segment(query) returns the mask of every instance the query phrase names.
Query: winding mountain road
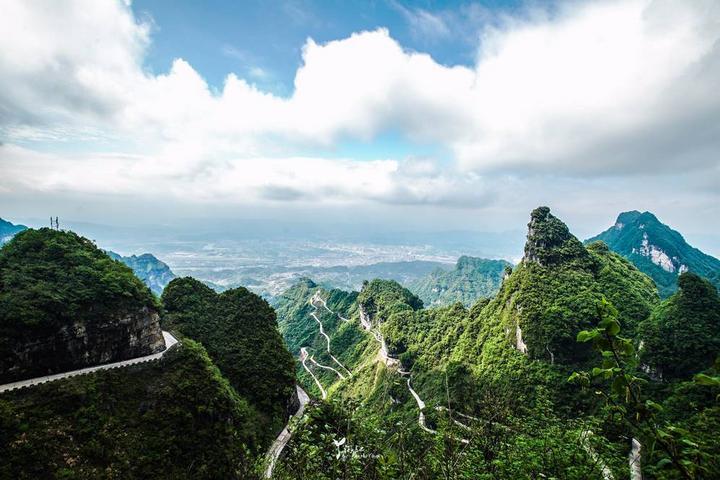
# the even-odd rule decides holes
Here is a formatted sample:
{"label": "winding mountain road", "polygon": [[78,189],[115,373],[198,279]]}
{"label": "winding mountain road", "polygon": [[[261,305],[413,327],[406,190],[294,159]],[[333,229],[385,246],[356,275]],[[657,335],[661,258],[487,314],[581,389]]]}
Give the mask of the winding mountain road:
{"label": "winding mountain road", "polygon": [[314,359],[314,356],[310,356],[309,360],[315,365],[320,368],[326,369],[332,371],[339,376],[342,380],[346,379],[346,377],[340,372],[336,369],[332,367],[324,365],[321,364]]}
{"label": "winding mountain road", "polygon": [[303,415],[306,404],[309,402],[309,397],[305,391],[300,386],[296,385],[296,389],[299,402],[299,408],[289,419],[285,427],[278,436],[268,450],[266,454],[266,460],[268,463],[264,475],[265,478],[271,478],[276,464],[285,446],[286,446],[292,435],[290,428],[290,424],[293,419],[299,418]]}
{"label": "winding mountain road", "polygon": [[319,291],[318,293],[317,291],[311,300],[311,303],[315,301],[317,301],[322,304],[323,308],[329,312],[330,313],[335,315],[341,320],[345,322],[350,322],[350,320],[344,317],[328,308],[328,307],[325,300],[319,295]]}
{"label": "winding mountain road", "polygon": [[6,384],[0,386],[0,392],[8,391],[33,386],[58,380],[86,374],[98,371],[119,368],[152,361],[162,358],[173,346],[179,342],[173,335],[163,330],[162,332],[166,347],[162,352],[117,362],[110,363],[76,370],[19,381]]}
{"label": "winding mountain road", "polygon": [[324,401],[327,397],[327,393],[317,378],[309,368],[306,363],[309,356],[306,347],[301,347],[301,352],[300,359],[302,364],[304,368],[311,376],[321,392],[322,398]]}
{"label": "winding mountain road", "polygon": [[332,355],[331,348],[331,344],[329,336],[325,333],[322,322],[320,320],[317,316],[318,306],[314,303],[317,302],[324,306],[325,309],[332,314],[337,315],[340,319],[344,318],[334,312],[327,307],[326,303],[319,294],[317,291],[313,296],[310,301],[311,306],[316,310],[310,314],[319,325],[320,334],[324,336],[326,340],[327,344],[327,350],[328,354],[334,362],[344,370],[346,371],[348,375],[352,375],[351,371],[348,369]]}

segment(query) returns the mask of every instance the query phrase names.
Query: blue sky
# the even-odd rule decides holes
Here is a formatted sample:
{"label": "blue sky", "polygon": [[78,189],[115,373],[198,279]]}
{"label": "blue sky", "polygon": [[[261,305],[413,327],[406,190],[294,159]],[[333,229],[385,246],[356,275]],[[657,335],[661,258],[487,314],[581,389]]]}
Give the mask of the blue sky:
{"label": "blue sky", "polygon": [[718,237],[720,210],[720,48],[720,4],[715,0],[613,0],[440,2],[376,1],[245,1],[7,0],[0,21],[0,131],[0,217],[45,217],[49,208],[64,218],[111,223],[181,222],[186,218],[268,218],[283,221],[361,218],[383,228],[518,230],[537,205],[548,205],[582,236],[604,230],[622,210],[648,210],[684,233]]}
{"label": "blue sky", "polygon": [[[505,12],[509,14],[516,12],[521,2],[510,0],[475,2],[401,2],[392,0],[344,1],[293,0],[274,2],[255,0],[240,1],[210,0],[201,2],[164,0],[135,0],[132,7],[137,16],[150,15],[154,24],[153,41],[146,58],[146,65],[155,72],[166,72],[176,57],[187,59],[215,88],[221,88],[227,73],[235,72],[252,79],[264,88],[283,95],[291,94],[295,73],[301,64],[301,48],[308,36],[320,43],[346,37],[355,32],[385,27],[407,49],[429,53],[438,62],[447,65],[473,65],[477,51],[477,37],[482,27],[481,19]],[[408,19],[426,12],[440,21],[430,20],[421,25]]]}

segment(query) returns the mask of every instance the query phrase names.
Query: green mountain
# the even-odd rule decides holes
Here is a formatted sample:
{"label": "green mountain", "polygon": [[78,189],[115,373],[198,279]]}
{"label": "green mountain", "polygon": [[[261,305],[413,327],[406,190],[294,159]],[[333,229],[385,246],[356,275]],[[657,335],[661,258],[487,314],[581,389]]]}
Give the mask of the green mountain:
{"label": "green mountain", "polygon": [[260,414],[256,420],[263,428],[268,439],[280,431],[293,405],[293,395],[295,391],[294,360],[286,348],[278,331],[275,313],[266,301],[242,287],[225,291],[219,294],[203,283],[190,277],[174,279],[166,288],[162,296],[164,311],[162,322],[164,328],[178,332],[203,344],[211,358],[236,391],[250,403]]}
{"label": "green mountain", "polygon": [[[657,448],[643,451],[643,467],[649,478],[678,478],[684,462],[695,462],[711,479],[720,469],[714,462],[718,450],[715,440],[720,414],[711,389],[685,382],[659,383],[648,378],[632,388],[635,395],[647,395],[631,407],[615,410],[612,403],[605,403],[605,390],[614,402],[626,402],[629,394],[614,395],[620,381],[609,378],[622,371],[643,376],[633,365],[635,354],[627,354],[628,363],[614,370],[595,367],[612,361],[589,343],[578,341],[599,325],[617,322],[611,331],[631,337],[637,344],[651,315],[663,308],[652,280],[602,242],[584,245],[544,206],[531,212],[524,258],[503,281],[494,299],[480,299],[469,309],[458,303],[451,306],[424,308],[421,300],[396,282],[381,280],[366,281],[359,293],[324,289],[306,279],[287,291],[277,302],[279,325],[291,349],[300,353],[299,381],[309,390],[332,401],[312,408],[303,427],[291,440],[286,458],[277,470],[278,478],[574,478],[627,478],[629,437]],[[658,430],[680,436],[697,447],[693,454],[660,448],[667,440],[658,439]],[[568,381],[573,371],[597,372],[601,377],[586,389]],[[646,399],[664,413],[639,427],[635,419],[648,417]],[[700,363],[690,359],[694,373],[707,367],[705,354]],[[607,346],[611,340],[605,339],[596,345]],[[632,341],[622,348],[632,350]]]}
{"label": "green mountain", "polygon": [[23,225],[15,225],[7,221],[0,218],[0,246],[7,242],[16,234],[22,231],[27,229],[27,227]]}
{"label": "green mountain", "polygon": [[664,378],[683,378],[710,367],[720,352],[720,297],[717,290],[709,281],[689,272],[680,275],[678,282],[679,290],[659,306],[650,317],[640,324],[639,337],[643,343],[640,353],[642,363],[653,373]]}
{"label": "green mountain", "polygon": [[595,237],[588,239],[586,243],[602,240],[614,251],[633,262],[635,266],[653,279],[657,285],[661,297],[667,297],[675,292],[678,275],[686,271],[690,271],[711,280],[716,287],[720,287],[720,260],[704,253],[688,244],[680,233],[663,224],[650,212],[629,211],[620,214],[613,226]]}
{"label": "green mountain", "polygon": [[510,263],[503,260],[492,260],[463,256],[458,259],[455,269],[449,271],[442,268],[438,268],[426,276],[411,283],[407,287],[422,299],[425,305],[432,306],[449,305],[458,301],[468,308],[481,297],[492,297],[497,293],[507,268],[511,267]]}
{"label": "green mountain", "polygon": [[114,252],[108,251],[107,254],[112,258],[121,262],[130,267],[138,278],[150,288],[150,290],[158,296],[162,294],[164,288],[176,277],[167,264],[161,261],[151,254],[147,253],[138,256],[134,255],[130,256],[122,256]]}
{"label": "green mountain", "polygon": [[0,249],[0,380],[8,381],[54,373],[147,355],[163,350],[165,345],[159,326],[159,305],[147,287],[135,277],[128,267],[111,259],[89,240],[72,233],[43,228],[39,230],[29,229],[19,233]]}

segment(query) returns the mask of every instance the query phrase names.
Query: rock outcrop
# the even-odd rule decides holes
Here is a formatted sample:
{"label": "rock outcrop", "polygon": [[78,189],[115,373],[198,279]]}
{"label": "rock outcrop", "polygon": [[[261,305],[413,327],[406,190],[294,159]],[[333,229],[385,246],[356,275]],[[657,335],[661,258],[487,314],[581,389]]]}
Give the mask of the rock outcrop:
{"label": "rock outcrop", "polygon": [[149,355],[165,350],[165,344],[159,324],[159,315],[156,311],[145,308],[137,312],[103,319],[93,322],[80,321],[63,326],[56,331],[40,336],[17,337],[10,345],[11,354],[0,360],[0,383],[47,375]]}

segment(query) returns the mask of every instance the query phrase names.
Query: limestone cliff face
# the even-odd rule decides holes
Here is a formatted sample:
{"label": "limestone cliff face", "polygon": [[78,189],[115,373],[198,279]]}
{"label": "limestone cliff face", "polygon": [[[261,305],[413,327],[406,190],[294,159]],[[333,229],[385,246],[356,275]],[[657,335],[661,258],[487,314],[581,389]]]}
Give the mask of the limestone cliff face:
{"label": "limestone cliff face", "polygon": [[27,335],[9,340],[9,354],[0,360],[0,383],[8,382],[69,371],[86,367],[125,360],[161,352],[166,348],[159,323],[159,313],[146,307],[136,312],[127,313],[100,319],[91,322],[79,321],[62,326],[59,330],[38,335]]}

